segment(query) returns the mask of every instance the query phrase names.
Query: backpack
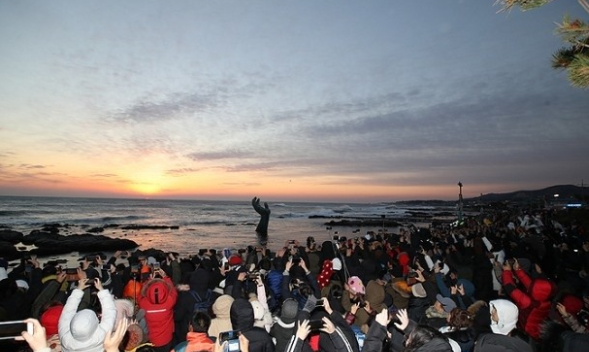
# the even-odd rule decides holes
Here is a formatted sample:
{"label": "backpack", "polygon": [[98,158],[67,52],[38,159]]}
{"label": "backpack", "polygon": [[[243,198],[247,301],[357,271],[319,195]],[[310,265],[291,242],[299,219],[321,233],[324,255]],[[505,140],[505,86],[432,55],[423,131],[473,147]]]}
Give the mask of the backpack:
{"label": "backpack", "polygon": [[203,300],[195,291],[191,290],[188,291],[196,301],[193,307],[193,313],[201,312],[204,313],[209,314],[209,309],[211,305],[211,302],[212,290],[208,289],[206,293],[206,295]]}

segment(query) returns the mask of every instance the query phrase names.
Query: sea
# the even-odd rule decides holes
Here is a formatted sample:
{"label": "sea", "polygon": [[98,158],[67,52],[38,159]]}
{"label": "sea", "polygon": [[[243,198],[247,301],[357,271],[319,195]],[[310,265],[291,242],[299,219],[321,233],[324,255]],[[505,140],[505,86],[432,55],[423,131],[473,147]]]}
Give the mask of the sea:
{"label": "sea", "polygon": [[[260,217],[251,206],[251,200],[228,201],[212,200],[115,199],[101,198],[29,197],[0,196],[0,228],[16,230],[26,234],[47,224],[69,225],[60,229],[62,234],[80,234],[91,228],[104,227],[103,235],[115,238],[128,238],[138,243],[141,249],[153,248],[176,252],[182,255],[191,255],[204,248],[222,249],[227,248],[235,249],[257,244],[255,229]],[[313,236],[317,242],[323,242],[336,234],[350,238],[359,236],[371,231],[382,231],[395,232],[399,228],[360,228],[344,226],[326,226],[329,220],[393,218],[411,224],[410,212],[429,212],[454,210],[428,206],[403,206],[393,203],[323,203],[283,202],[267,200],[271,210],[268,247],[274,250],[283,246],[285,241],[294,240],[305,243],[307,236]],[[125,225],[163,226],[165,229],[142,229],[124,230],[120,228]]]}

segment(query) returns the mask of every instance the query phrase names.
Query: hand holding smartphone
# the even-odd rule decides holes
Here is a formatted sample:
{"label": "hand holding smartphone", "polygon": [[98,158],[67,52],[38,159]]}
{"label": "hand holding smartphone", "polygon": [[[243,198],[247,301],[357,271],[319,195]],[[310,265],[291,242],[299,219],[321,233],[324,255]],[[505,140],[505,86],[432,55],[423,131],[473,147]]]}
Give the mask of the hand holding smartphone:
{"label": "hand holding smartphone", "polygon": [[236,352],[240,351],[240,347],[239,338],[240,332],[235,330],[231,331],[221,332],[219,335],[219,343],[222,344],[226,341],[227,341],[227,346],[226,351],[231,352]]}
{"label": "hand holding smartphone", "polygon": [[25,331],[32,335],[34,333],[33,324],[32,322],[28,322],[20,320],[16,321],[10,321],[0,322],[0,340],[13,339],[19,337],[22,339],[21,333]]}

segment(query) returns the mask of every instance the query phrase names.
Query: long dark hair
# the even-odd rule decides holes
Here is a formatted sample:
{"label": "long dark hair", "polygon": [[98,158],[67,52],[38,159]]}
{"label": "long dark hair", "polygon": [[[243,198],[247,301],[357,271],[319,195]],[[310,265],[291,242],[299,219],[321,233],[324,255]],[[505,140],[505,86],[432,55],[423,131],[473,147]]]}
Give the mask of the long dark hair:
{"label": "long dark hair", "polygon": [[409,335],[407,344],[402,352],[411,352],[415,351],[421,347],[435,338],[437,338],[448,341],[447,339],[442,333],[435,329],[429,326],[423,325],[418,325]]}

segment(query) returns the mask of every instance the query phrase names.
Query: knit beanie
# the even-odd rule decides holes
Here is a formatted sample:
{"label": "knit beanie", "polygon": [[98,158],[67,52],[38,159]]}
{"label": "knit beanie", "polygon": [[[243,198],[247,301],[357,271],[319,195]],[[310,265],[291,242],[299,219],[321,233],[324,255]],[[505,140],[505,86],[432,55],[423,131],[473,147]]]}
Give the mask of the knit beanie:
{"label": "knit beanie", "polygon": [[241,265],[242,263],[242,258],[238,255],[233,255],[229,258],[228,262],[230,266],[234,266]]}
{"label": "knit beanie", "polygon": [[365,287],[363,283],[360,279],[360,278],[356,276],[353,276],[348,279],[347,283],[351,290],[353,294],[365,294]]}
{"label": "knit beanie", "polygon": [[582,299],[576,296],[569,294],[567,294],[562,298],[560,303],[564,305],[565,307],[567,312],[572,315],[577,315],[583,308],[584,303]]}
{"label": "knit beanie", "polygon": [[297,301],[291,298],[287,299],[283,302],[281,311],[280,318],[284,323],[289,324],[294,322],[298,313],[298,305]]}
{"label": "knit beanie", "polygon": [[63,309],[63,305],[57,305],[48,308],[45,312],[41,315],[40,320],[41,325],[45,328],[47,337],[49,337],[58,333],[58,323]]}
{"label": "knit beanie", "polygon": [[424,298],[427,297],[427,293],[426,293],[425,289],[421,283],[417,283],[417,284],[411,286],[411,291],[414,297],[420,298]]}

